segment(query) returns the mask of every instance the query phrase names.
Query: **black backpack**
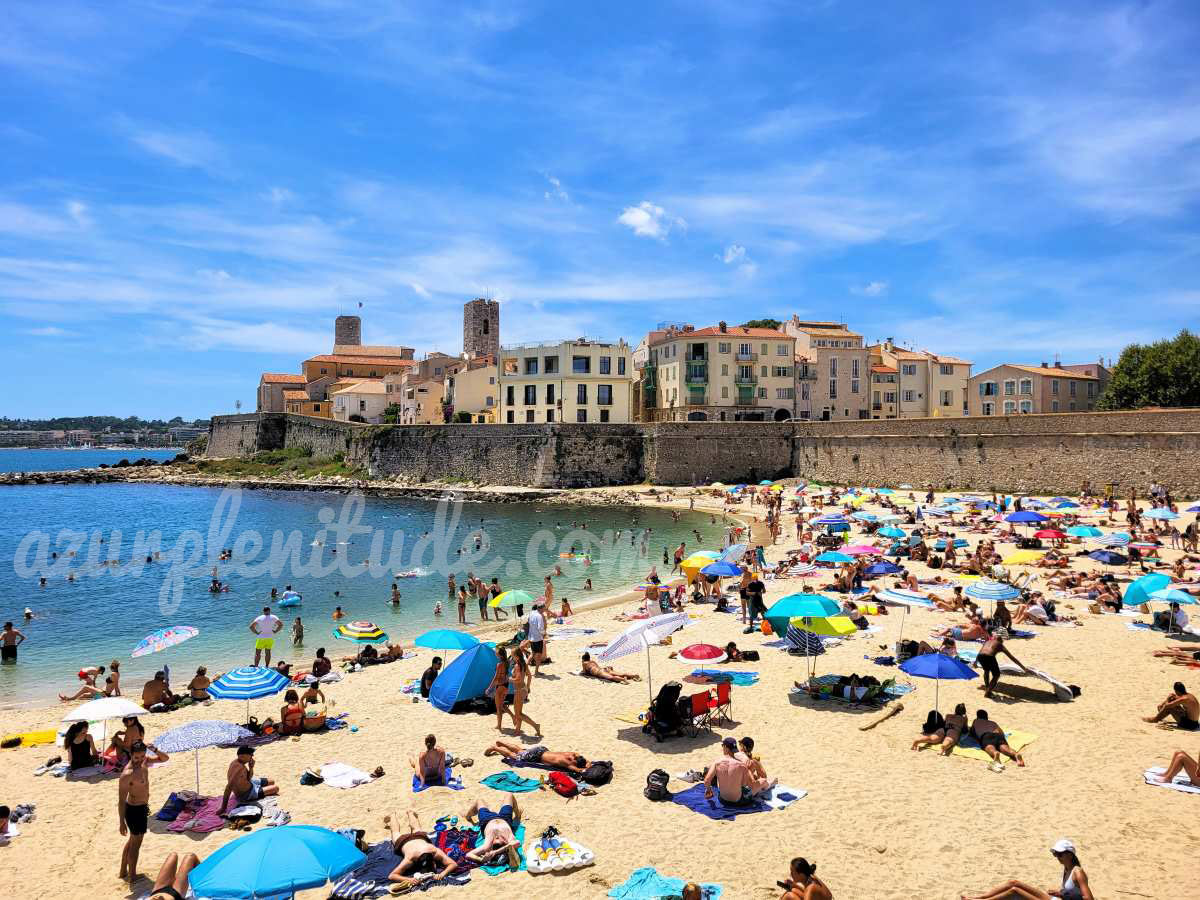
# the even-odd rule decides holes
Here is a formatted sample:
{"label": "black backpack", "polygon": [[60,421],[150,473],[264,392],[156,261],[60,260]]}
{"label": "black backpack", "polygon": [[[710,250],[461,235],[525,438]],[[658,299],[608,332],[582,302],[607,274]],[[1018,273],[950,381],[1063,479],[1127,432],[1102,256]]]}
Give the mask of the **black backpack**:
{"label": "black backpack", "polygon": [[667,787],[670,775],[664,770],[655,768],[647,777],[644,794],[647,799],[658,802],[670,800],[673,796]]}
{"label": "black backpack", "polygon": [[607,784],[612,780],[613,774],[613,764],[609,761],[591,761],[581,776],[582,780],[593,786],[599,786]]}

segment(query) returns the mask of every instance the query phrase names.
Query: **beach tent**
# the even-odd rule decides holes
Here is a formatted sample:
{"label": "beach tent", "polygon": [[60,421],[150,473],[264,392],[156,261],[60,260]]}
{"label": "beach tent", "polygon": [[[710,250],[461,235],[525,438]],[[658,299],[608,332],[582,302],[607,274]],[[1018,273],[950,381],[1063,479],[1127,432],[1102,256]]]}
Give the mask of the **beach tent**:
{"label": "beach tent", "polygon": [[456,704],[483,696],[495,673],[498,659],[494,649],[487,644],[479,643],[463,652],[440,672],[432,686],[429,699],[435,707],[445,712],[451,712]]}

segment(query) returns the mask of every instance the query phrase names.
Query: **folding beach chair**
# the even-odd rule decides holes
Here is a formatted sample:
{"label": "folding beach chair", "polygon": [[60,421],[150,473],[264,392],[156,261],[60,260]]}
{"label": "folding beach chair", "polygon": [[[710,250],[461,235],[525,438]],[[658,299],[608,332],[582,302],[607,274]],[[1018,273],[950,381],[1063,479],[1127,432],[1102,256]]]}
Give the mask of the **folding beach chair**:
{"label": "folding beach chair", "polygon": [[685,721],[685,727],[689,729],[691,736],[696,737],[702,728],[711,730],[711,716],[712,704],[710,692],[706,691],[689,696],[690,708]]}
{"label": "folding beach chair", "polygon": [[710,702],[709,726],[711,729],[711,722],[715,719],[719,718],[731,724],[733,723],[732,714],[732,694],[730,682],[718,682],[716,686],[716,696]]}

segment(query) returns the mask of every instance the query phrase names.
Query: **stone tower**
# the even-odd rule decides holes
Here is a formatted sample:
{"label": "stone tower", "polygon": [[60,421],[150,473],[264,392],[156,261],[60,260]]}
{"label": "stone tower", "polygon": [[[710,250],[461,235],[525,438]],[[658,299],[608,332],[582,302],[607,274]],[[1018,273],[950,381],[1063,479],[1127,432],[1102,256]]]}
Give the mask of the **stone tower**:
{"label": "stone tower", "polygon": [[464,304],[463,350],[468,359],[491,355],[498,356],[499,350],[499,301],[477,298]]}
{"label": "stone tower", "polygon": [[359,316],[349,315],[337,316],[335,323],[335,333],[334,346],[340,346],[352,345],[356,346],[361,345],[361,320]]}

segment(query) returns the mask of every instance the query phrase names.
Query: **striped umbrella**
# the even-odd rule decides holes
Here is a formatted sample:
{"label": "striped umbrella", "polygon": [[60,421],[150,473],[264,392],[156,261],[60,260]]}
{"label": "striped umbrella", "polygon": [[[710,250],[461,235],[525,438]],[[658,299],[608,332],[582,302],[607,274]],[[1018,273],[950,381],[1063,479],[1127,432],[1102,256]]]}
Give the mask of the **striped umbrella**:
{"label": "striped umbrella", "polygon": [[[607,663],[633,653],[641,651],[646,652],[647,668],[647,684],[650,689],[650,663],[649,646],[658,643],[665,637],[689,623],[688,615],[683,612],[658,615],[634,623],[595,656],[599,663]],[[653,697],[652,688],[649,694]]]}
{"label": "striped umbrella", "polygon": [[159,630],[145,637],[136,645],[131,654],[134,658],[162,651],[185,641],[199,634],[199,630],[192,626],[172,626]]}
{"label": "striped umbrella", "polygon": [[1101,546],[1125,546],[1129,544],[1131,539],[1129,534],[1119,532],[1115,532],[1095,539],[1095,543]]}
{"label": "striped umbrella", "polygon": [[249,730],[235,724],[217,720],[199,720],[179,726],[164,733],[155,741],[155,746],[167,754],[188,751],[194,752],[196,767],[196,792],[200,793],[200,783],[198,750],[212,746],[231,745],[250,739],[254,736]]}
{"label": "striped umbrella", "polygon": [[362,644],[383,642],[387,640],[387,634],[378,626],[371,622],[359,620],[337,626],[332,632],[334,637]]}
{"label": "striped umbrella", "polygon": [[964,590],[967,595],[977,599],[992,601],[1009,600],[1020,596],[1020,590],[1006,583],[984,578],[971,584]]}
{"label": "striped umbrella", "polygon": [[289,678],[276,670],[258,666],[247,666],[234,669],[224,674],[209,685],[208,694],[215,699],[245,699],[247,707],[247,716],[249,716],[249,700],[276,694],[290,684]]}
{"label": "striped umbrella", "polygon": [[1173,520],[1179,518],[1179,514],[1167,508],[1155,508],[1149,510],[1143,514],[1145,518],[1161,520]]}

